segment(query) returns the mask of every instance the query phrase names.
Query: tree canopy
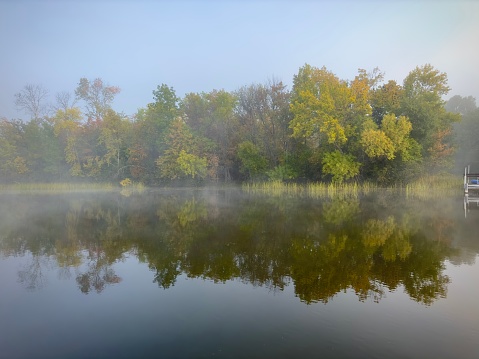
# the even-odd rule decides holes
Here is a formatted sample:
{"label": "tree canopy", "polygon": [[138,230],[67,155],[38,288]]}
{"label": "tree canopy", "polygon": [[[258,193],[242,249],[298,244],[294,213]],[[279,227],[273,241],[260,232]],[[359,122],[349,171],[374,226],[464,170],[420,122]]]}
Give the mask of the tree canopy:
{"label": "tree canopy", "polygon": [[173,87],[162,84],[152,91],[152,102],[130,117],[115,111],[112,103],[121,88],[108,85],[100,78],[92,80],[81,78],[73,96],[67,92],[57,93],[55,105],[46,104],[48,91],[39,85],[26,85],[15,97],[15,104],[29,116],[27,120],[0,119],[0,137],[1,181],[75,181],[85,177],[97,181],[120,181],[126,179],[156,185],[182,179],[197,181],[241,181],[253,179],[280,179],[318,181],[375,181],[381,183],[405,182],[425,172],[451,170],[455,159],[461,161],[462,166],[479,151],[475,140],[477,109],[474,98],[455,96],[446,102],[444,98],[448,93],[447,75],[429,64],[416,67],[407,75],[402,84],[387,79],[378,68],[368,71],[360,68],[353,80],[341,79],[328,69],[304,64],[294,77],[291,91],[279,80],[244,86],[235,91],[215,90],[178,96]]}

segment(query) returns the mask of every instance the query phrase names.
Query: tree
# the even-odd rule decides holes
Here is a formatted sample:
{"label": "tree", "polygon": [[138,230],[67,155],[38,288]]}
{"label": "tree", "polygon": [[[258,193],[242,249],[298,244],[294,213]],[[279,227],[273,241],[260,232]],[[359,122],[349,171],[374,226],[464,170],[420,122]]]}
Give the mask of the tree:
{"label": "tree", "polygon": [[196,177],[204,178],[207,173],[207,161],[206,157],[200,157],[194,154],[188,153],[184,150],[181,150],[177,160],[180,169],[185,176],[190,176],[194,179]]}
{"label": "tree", "polygon": [[427,64],[421,67],[417,67],[407,75],[404,81],[404,92],[401,103],[401,108],[402,114],[407,116],[412,123],[411,137],[415,139],[422,147],[422,154],[426,159],[431,156],[435,156],[434,152],[434,148],[438,133],[451,129],[452,124],[460,119],[459,115],[456,115],[446,111],[442,97],[448,93],[450,89],[447,84],[447,74],[439,71],[429,64]]}
{"label": "tree", "polygon": [[346,143],[347,139],[345,129],[346,112],[350,109],[351,101],[351,92],[346,82],[340,80],[332,73],[325,68],[319,69],[306,64],[294,78],[293,92],[291,106],[291,111],[294,116],[290,124],[294,138],[303,138],[307,140],[312,147],[339,148]]}
{"label": "tree", "polygon": [[371,158],[379,158],[384,157],[390,160],[394,159],[395,155],[394,156],[395,148],[391,139],[386,135],[384,131],[377,129],[367,129],[362,133],[361,138],[361,143],[367,156]]}
{"label": "tree", "polygon": [[337,183],[341,183],[345,180],[352,178],[358,175],[361,164],[355,160],[354,156],[350,154],[344,154],[337,150],[325,154],[322,162],[323,166],[323,171],[324,173],[332,176],[332,181]]}
{"label": "tree", "polygon": [[401,101],[403,94],[403,88],[399,85],[393,80],[389,80],[387,83],[375,89],[373,89],[370,95],[370,101],[372,108],[372,116],[375,122],[379,125],[385,115],[393,113],[396,114],[400,113],[400,107]]}
{"label": "tree", "polygon": [[157,178],[156,174],[158,169],[157,162],[159,156],[164,154],[168,147],[168,134],[172,123],[179,115],[178,103],[179,99],[176,95],[174,89],[162,83],[156,90],[152,91],[154,102],[148,104],[146,109],[140,109],[135,116],[135,121],[131,127],[132,132],[131,139],[128,149],[128,164],[132,177],[143,182],[154,182]]}
{"label": "tree", "polygon": [[81,113],[80,109],[75,107],[65,111],[61,110],[58,110],[53,119],[54,123],[54,133],[59,139],[63,147],[66,161],[70,167],[70,174],[73,176],[84,176],[85,174],[83,167],[87,156],[86,151],[90,151],[83,142],[83,134],[84,130],[81,125]]}
{"label": "tree", "polygon": [[370,91],[372,87],[376,87],[379,81],[381,81],[383,76],[380,72],[378,68],[375,68],[372,73],[368,73],[363,69],[358,70],[359,73],[349,85],[352,97],[351,101],[350,112],[351,122],[359,122],[359,124],[372,114],[372,109],[370,103]]}
{"label": "tree", "polygon": [[7,182],[16,179],[29,172],[25,156],[20,153],[23,137],[22,123],[19,121],[8,121],[5,119],[0,119],[0,168],[1,180]]}
{"label": "tree", "polygon": [[477,140],[479,137],[479,110],[475,103],[475,99],[471,96],[466,97],[454,96],[446,103],[446,108],[447,110],[461,115],[461,121],[454,124],[454,130],[455,142],[457,145],[457,150],[455,158],[456,166],[455,171],[462,171],[465,166],[470,165],[476,166],[479,153],[479,141]]}
{"label": "tree", "polygon": [[[357,157],[364,154],[360,144],[362,131],[369,125],[372,109],[370,103],[370,86],[376,86],[382,77],[375,71],[372,76],[360,69],[358,74],[352,82],[341,80],[325,68],[320,69],[306,65],[295,75],[290,108],[294,116],[289,125],[293,132],[292,136],[299,140],[303,139],[305,145],[310,149],[309,162],[312,167],[317,167],[316,176],[324,174],[332,175],[334,181],[339,181],[356,176],[359,169]],[[337,168],[333,163],[334,158],[340,161]],[[326,164],[327,170],[323,169]]]}
{"label": "tree", "polygon": [[120,92],[120,88],[115,86],[109,86],[104,84],[101,78],[97,78],[92,81],[82,77],[75,91],[76,98],[84,101],[87,117],[94,120],[103,118],[107,110],[111,109],[111,105],[116,95]]}
{"label": "tree", "polygon": [[54,134],[53,125],[48,120],[38,119],[25,122],[18,120],[11,121],[3,120],[0,121],[0,168],[2,176],[1,180],[8,181],[14,180],[18,181],[33,180],[45,181],[56,180],[62,175],[64,166],[62,150]]}
{"label": "tree", "polygon": [[383,157],[383,156],[390,160],[394,159],[398,153],[402,155],[402,159],[406,161],[410,159],[409,151],[411,142],[410,141],[409,135],[412,129],[412,126],[409,120],[405,116],[401,116],[398,118],[393,114],[388,114],[383,117],[380,129],[375,129],[372,127],[363,131],[361,138],[361,144],[368,157],[372,158]]}
{"label": "tree", "polygon": [[254,84],[247,87],[243,87],[236,91],[238,102],[235,111],[239,123],[242,140],[246,141],[250,141],[260,148],[267,159],[269,167],[274,167],[283,162],[291,146],[291,131],[289,128],[289,123],[292,117],[289,108],[290,93],[286,90],[286,86],[280,81],[272,80],[265,84]]}
{"label": "tree", "polygon": [[261,155],[259,148],[250,141],[243,141],[238,146],[238,157],[241,162],[241,172],[248,175],[251,180],[259,175],[263,174],[267,167],[267,161],[265,157]]}
{"label": "tree", "polygon": [[476,110],[477,106],[476,105],[476,100],[473,96],[463,97],[459,95],[455,95],[449,99],[446,103],[445,107],[447,111],[460,114],[464,116],[465,115]]}
{"label": "tree", "polygon": [[31,119],[39,119],[46,115],[48,111],[48,106],[44,103],[48,96],[48,91],[43,86],[39,85],[27,84],[20,92],[15,94],[15,104],[18,110],[22,111],[29,115]]}
{"label": "tree", "polygon": [[214,90],[208,93],[188,93],[181,102],[181,112],[184,117],[185,121],[194,134],[202,151],[207,158],[208,162],[208,174],[210,178],[215,180],[220,178],[226,181],[231,180],[231,174],[235,161],[235,154],[236,146],[239,140],[240,134],[238,122],[234,112],[237,101],[236,95],[222,90]]}
{"label": "tree", "polygon": [[160,120],[169,123],[175,119],[179,115],[178,108],[179,99],[176,94],[173,88],[168,86],[165,84],[161,84],[153,92],[155,102],[148,104],[148,109],[153,111],[156,117]]}
{"label": "tree", "polygon": [[30,122],[23,124],[23,133],[24,141],[22,146],[25,152],[25,157],[32,173],[32,179],[39,181],[58,181],[67,171],[62,148],[54,132],[54,125],[51,121],[43,119],[44,120],[31,120]]}
{"label": "tree", "polygon": [[404,172],[412,166],[421,160],[420,147],[418,143],[409,136],[412,129],[412,125],[408,118],[404,116],[397,117],[392,113],[384,116],[379,127],[372,120],[368,127],[362,131],[360,143],[367,158],[363,161],[365,173],[374,178],[380,182],[392,182],[403,179],[401,172]]}
{"label": "tree", "polygon": [[198,154],[198,148],[194,137],[189,128],[181,118],[176,118],[171,124],[167,138],[167,149],[158,158],[156,162],[160,172],[160,177],[171,180],[178,179],[191,176],[192,178],[199,177],[204,177],[206,174],[206,158],[202,157]]}
{"label": "tree", "polygon": [[433,167],[443,169],[451,168],[453,164],[453,156],[455,149],[452,144],[452,140],[450,139],[452,136],[452,128],[446,128],[446,129],[438,131],[433,135],[433,141],[432,145],[428,150],[430,154],[429,159]]}
{"label": "tree", "polygon": [[73,97],[71,93],[66,91],[62,91],[62,92],[57,93],[55,97],[56,99],[56,103],[53,107],[54,111],[62,110],[65,112],[70,109],[74,108],[77,101],[77,99]]}
{"label": "tree", "polygon": [[[125,163],[126,161],[127,143],[131,127],[128,119],[112,110],[110,109],[106,112],[100,127],[100,134],[97,142],[104,147],[104,153],[101,159],[102,166],[106,172],[105,175],[109,178],[118,178],[121,171],[126,169]],[[108,170],[110,167],[114,171]]]}

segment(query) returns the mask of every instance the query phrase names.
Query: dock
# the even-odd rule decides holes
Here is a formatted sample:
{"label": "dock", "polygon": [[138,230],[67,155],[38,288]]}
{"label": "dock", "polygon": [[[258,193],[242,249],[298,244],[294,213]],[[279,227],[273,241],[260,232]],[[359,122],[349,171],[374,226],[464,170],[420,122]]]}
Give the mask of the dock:
{"label": "dock", "polygon": [[468,165],[465,169],[464,174],[464,193],[467,194],[469,193],[469,190],[478,190],[479,192],[479,173],[471,173],[469,172],[470,168]]}

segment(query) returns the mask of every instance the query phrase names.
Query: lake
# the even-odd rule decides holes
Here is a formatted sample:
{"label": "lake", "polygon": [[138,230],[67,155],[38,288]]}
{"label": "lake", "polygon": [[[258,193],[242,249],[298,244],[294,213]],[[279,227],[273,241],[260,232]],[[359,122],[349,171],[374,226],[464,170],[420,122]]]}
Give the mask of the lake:
{"label": "lake", "polygon": [[398,192],[376,191],[363,195],[314,198],[247,193],[237,188],[147,190],[143,193],[89,192],[66,194],[2,193],[0,199],[0,358],[370,358],[479,358],[479,206],[472,201],[466,203],[461,192],[452,196],[413,196]]}

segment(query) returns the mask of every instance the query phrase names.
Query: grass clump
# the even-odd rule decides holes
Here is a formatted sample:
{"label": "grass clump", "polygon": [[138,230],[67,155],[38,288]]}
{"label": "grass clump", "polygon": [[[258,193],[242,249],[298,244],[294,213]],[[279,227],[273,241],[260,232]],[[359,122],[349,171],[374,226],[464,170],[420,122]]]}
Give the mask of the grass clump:
{"label": "grass clump", "polygon": [[124,180],[120,181],[121,189],[121,194],[127,197],[136,192],[138,193],[142,193],[145,189],[145,187],[143,183],[139,182],[134,182],[129,179],[130,178],[125,178]]}

